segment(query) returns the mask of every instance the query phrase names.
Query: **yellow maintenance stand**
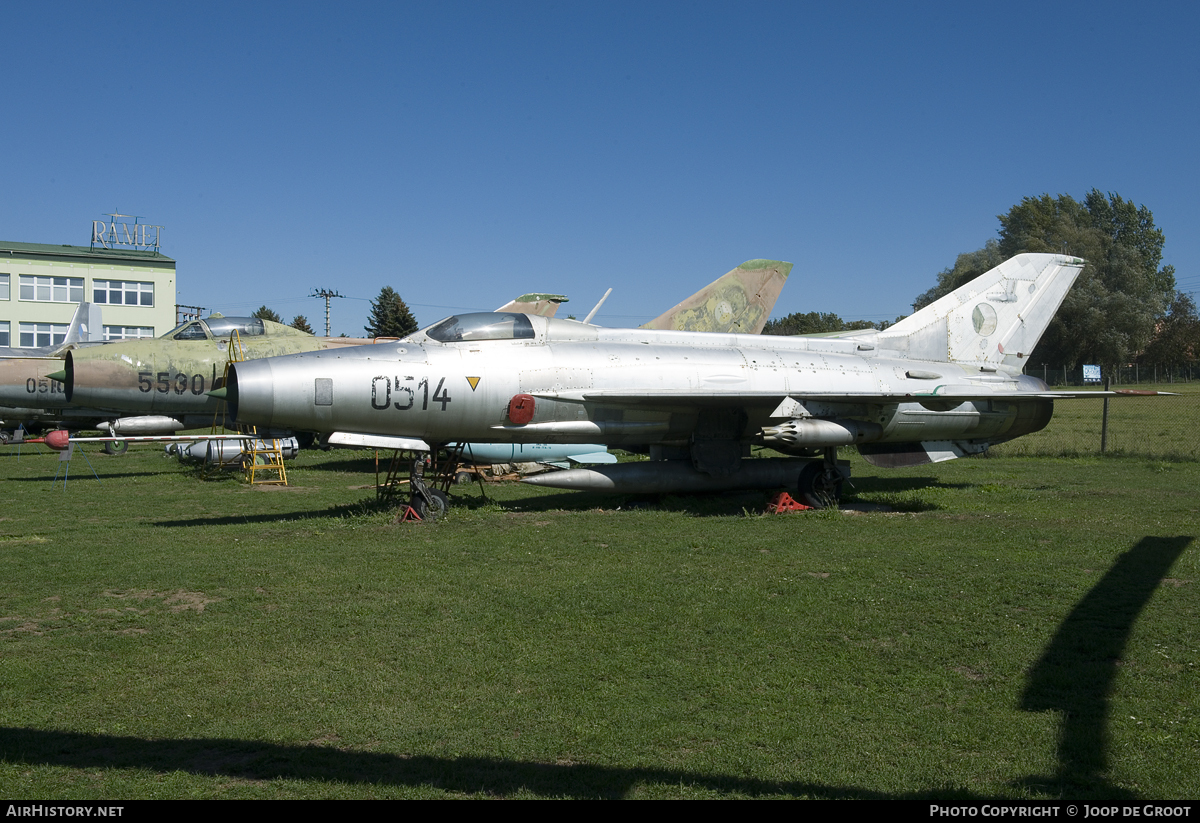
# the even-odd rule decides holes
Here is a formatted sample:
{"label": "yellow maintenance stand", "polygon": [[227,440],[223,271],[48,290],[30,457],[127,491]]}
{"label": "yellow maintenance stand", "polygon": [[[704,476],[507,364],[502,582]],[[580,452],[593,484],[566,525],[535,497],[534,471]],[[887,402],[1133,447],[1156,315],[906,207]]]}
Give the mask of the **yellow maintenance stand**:
{"label": "yellow maintenance stand", "polygon": [[[288,485],[281,444],[278,438],[264,439],[259,437],[255,426],[236,425],[236,432],[251,436],[237,455],[229,460],[221,459],[216,464],[223,466],[234,460],[241,460],[247,480],[251,485]],[[231,364],[245,360],[244,349],[237,329],[231,333],[227,351],[227,360],[220,385],[227,386]],[[213,433],[217,432],[225,415],[224,401],[221,401],[213,421]]]}

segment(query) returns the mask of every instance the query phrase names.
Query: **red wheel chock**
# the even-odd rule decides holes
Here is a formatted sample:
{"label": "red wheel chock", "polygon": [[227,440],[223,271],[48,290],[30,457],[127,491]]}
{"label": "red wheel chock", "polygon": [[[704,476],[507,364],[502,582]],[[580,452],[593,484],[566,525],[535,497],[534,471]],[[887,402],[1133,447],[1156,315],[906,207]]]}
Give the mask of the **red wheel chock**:
{"label": "red wheel chock", "polygon": [[787,491],[779,493],[771,499],[766,510],[770,513],[777,514],[789,512],[813,510],[813,507],[805,505],[795,500]]}

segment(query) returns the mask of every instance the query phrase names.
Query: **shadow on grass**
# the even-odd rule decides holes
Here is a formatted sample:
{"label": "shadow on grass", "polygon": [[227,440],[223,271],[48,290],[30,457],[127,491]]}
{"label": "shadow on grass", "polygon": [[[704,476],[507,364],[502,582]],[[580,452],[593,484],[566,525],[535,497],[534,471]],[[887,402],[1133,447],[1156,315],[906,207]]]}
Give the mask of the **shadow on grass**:
{"label": "shadow on grass", "polygon": [[[98,467],[96,471],[100,480],[115,479],[135,477],[158,477],[161,472],[146,471],[136,472],[107,472]],[[5,478],[5,482],[48,482],[55,481],[61,485],[64,473],[60,472],[56,478],[53,473],[49,473],[44,476],[32,477],[13,477]],[[87,467],[73,466],[69,476],[69,481],[82,480],[86,479],[95,482],[96,477]]]}
{"label": "shadow on grass", "polygon": [[1057,753],[1058,769],[1054,775],[1026,777],[1020,784],[1039,792],[1090,791],[1115,799],[1134,795],[1110,785],[1104,773],[1108,767],[1109,737],[1107,718],[1110,698],[1126,644],[1137,618],[1181,553],[1193,541],[1193,536],[1174,537],[1145,537],[1119,558],[1099,582],[1085,595],[1061,624],[1038,661],[1029,671],[1019,707],[1027,712],[1058,711],[1062,715]]}
{"label": "shadow on grass", "polygon": [[165,774],[178,771],[204,776],[222,776],[253,780],[314,780],[359,785],[426,787],[464,795],[510,796],[523,791],[554,798],[623,798],[640,785],[690,788],[743,796],[881,799],[889,797],[979,799],[954,788],[894,796],[851,786],[828,786],[800,781],[776,781],[666,769],[628,768],[582,764],[563,765],[482,757],[407,756],[300,745],[282,745],[250,740],[222,739],[159,740],[20,728],[0,728],[0,756],[5,762],[82,769],[143,769]]}
{"label": "shadow on grass", "polygon": [[[493,503],[508,511],[544,512],[549,511],[597,511],[653,510],[683,513],[695,516],[726,516],[755,515],[764,513],[771,498],[779,491],[743,490],[735,491],[649,495],[619,494],[573,491],[550,492],[514,500],[500,499],[465,503],[470,508]],[[886,477],[867,476],[855,479],[844,491],[843,502],[883,503],[896,511],[927,511],[942,508],[937,502],[920,497],[921,490],[958,489],[970,488],[971,483],[949,483],[934,477]],[[461,505],[465,499],[457,497],[452,502]]]}
{"label": "shadow on grass", "polygon": [[[336,460],[329,460],[321,462],[311,462],[297,463],[297,467],[306,471],[323,472],[333,472],[375,475],[375,461],[373,457],[361,457]],[[381,474],[387,470],[390,459],[380,458],[380,470]]]}
{"label": "shadow on grass", "polygon": [[[737,491],[687,494],[610,494],[574,491],[566,491],[527,497],[516,500],[488,500],[487,504],[496,505],[507,511],[523,512],[578,511],[604,511],[609,512],[654,511],[681,513],[699,517],[708,516],[724,517],[762,514],[766,510],[767,502],[774,492],[754,491]],[[485,504],[482,500],[475,499],[476,507]],[[462,498],[455,498],[454,503],[459,504]]]}
{"label": "shadow on grass", "polygon": [[192,517],[184,519],[156,521],[150,524],[154,527],[177,528],[186,528],[204,526],[238,525],[252,523],[265,523],[309,520],[338,519],[367,516],[380,513],[395,513],[402,503],[396,500],[376,499],[372,497],[356,502],[319,509],[309,508],[291,512],[283,512],[248,515],[232,515],[220,517]]}

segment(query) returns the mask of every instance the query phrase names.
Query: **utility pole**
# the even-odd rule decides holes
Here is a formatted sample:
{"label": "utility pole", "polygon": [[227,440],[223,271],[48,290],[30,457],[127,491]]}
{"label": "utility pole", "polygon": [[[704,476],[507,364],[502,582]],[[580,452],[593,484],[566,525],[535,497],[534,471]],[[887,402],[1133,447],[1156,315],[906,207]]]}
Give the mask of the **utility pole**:
{"label": "utility pole", "polygon": [[309,296],[315,298],[324,298],[325,304],[325,337],[331,336],[330,327],[330,298],[343,298],[344,296],[339,294],[336,290],[320,289],[316,289]]}
{"label": "utility pole", "polygon": [[191,319],[199,319],[206,307],[181,304],[176,304],[177,321],[177,325]]}

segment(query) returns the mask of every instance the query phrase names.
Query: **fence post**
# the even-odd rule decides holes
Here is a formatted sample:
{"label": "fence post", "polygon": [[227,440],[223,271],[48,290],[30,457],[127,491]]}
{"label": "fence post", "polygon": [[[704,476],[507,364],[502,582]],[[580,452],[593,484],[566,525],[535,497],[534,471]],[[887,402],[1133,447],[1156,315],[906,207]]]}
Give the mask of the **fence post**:
{"label": "fence post", "polygon": [[[1102,424],[1101,435],[1100,452],[1105,454],[1106,448],[1109,399],[1106,395],[1103,400]],[[1110,377],[1105,377],[1104,384],[1104,392],[1109,391],[1110,383]]]}

